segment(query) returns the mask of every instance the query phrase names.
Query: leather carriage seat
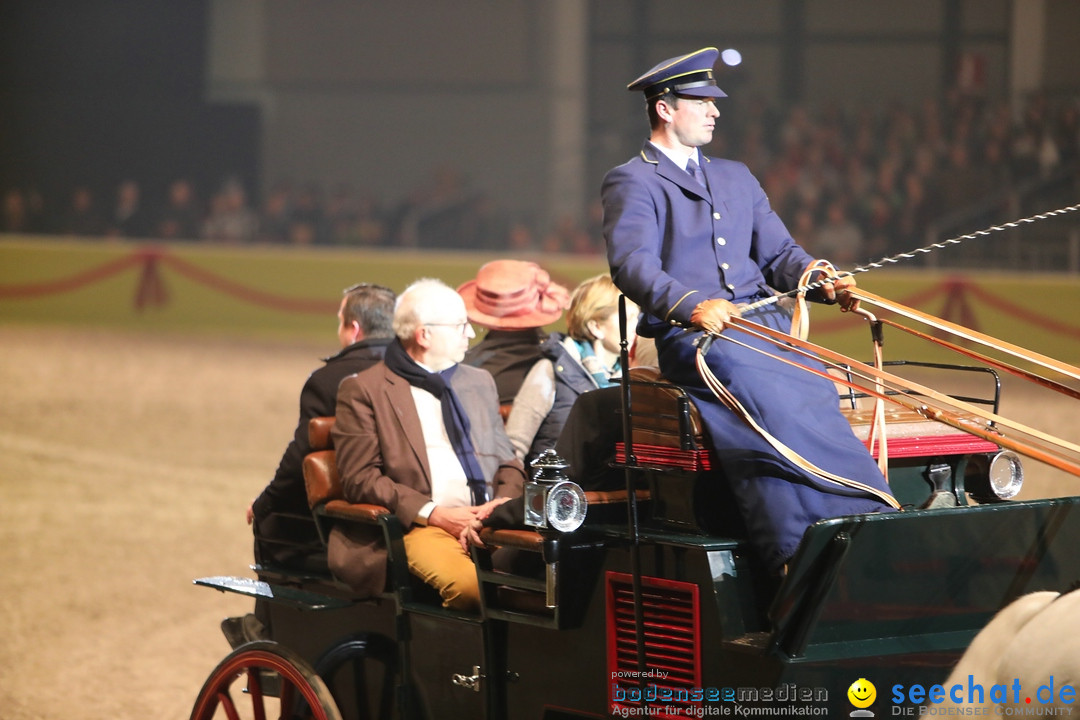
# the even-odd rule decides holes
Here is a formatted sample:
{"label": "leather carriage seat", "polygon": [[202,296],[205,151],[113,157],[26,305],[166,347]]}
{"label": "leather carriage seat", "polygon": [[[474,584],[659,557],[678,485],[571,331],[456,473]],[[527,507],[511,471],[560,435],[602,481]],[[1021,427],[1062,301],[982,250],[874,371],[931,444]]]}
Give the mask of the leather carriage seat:
{"label": "leather carriage seat", "polygon": [[[712,464],[703,441],[701,416],[692,399],[680,388],[666,380],[655,366],[631,368],[631,421],[634,443],[639,457],[663,465],[674,465],[691,469],[708,469]],[[888,439],[894,442],[893,453],[899,456],[917,455],[925,443],[953,442],[949,450],[943,445],[935,445],[942,453],[994,451],[993,444],[985,441],[980,444],[971,436],[947,424],[924,418],[913,410],[889,404],[884,411]],[[873,418],[873,403],[863,401],[853,408],[844,401],[840,409],[851,425],[854,433],[864,443],[868,441]],[[987,422],[973,415],[963,414],[960,421],[985,430]],[[658,450],[650,451],[641,446],[652,446]],[[968,444],[957,445],[965,437]]]}
{"label": "leather carriage seat", "polygon": [[[961,431],[947,424],[925,418],[912,409],[891,405],[885,409],[885,420],[889,439],[949,436],[961,434]],[[856,436],[865,442],[868,438],[873,420],[873,410],[860,408],[843,408],[842,411],[849,421]],[[989,423],[971,414],[961,414],[962,421],[985,430]]]}
{"label": "leather carriage seat", "polygon": [[305,456],[302,468],[309,507],[314,510],[321,506],[324,513],[330,517],[357,520],[368,523],[378,523],[378,517],[389,512],[386,508],[378,505],[351,503],[345,500],[332,443],[330,431],[333,426],[335,417],[315,417],[309,421],[309,442],[312,451]]}
{"label": "leather carriage seat", "polygon": [[693,441],[689,448],[699,448],[703,446],[703,434],[700,413],[690,397],[682,389],[666,380],[655,366],[638,366],[630,369],[629,376],[631,383],[631,422],[634,443],[686,449],[685,439]]}
{"label": "leather carriage seat", "polygon": [[[635,443],[677,447],[680,434],[678,404],[681,398],[686,397],[688,427],[697,447],[701,447],[702,435],[700,414],[692,399],[682,390],[665,379],[655,366],[643,366],[630,369],[631,389],[631,416]],[[911,409],[889,405],[884,412],[889,437],[919,437],[957,434],[957,430],[945,424],[926,419]],[[858,407],[842,406],[841,410],[860,439],[866,440],[873,417],[872,403],[863,403]],[[985,427],[987,423],[971,415],[964,415],[968,422]]]}
{"label": "leather carriage seat", "polygon": [[336,419],[332,416],[312,418],[309,422],[308,435],[310,450],[303,462],[303,472],[308,499],[309,507],[314,508],[327,501],[342,498],[343,494],[330,432]]}
{"label": "leather carriage seat", "polygon": [[311,451],[315,451],[331,449],[333,446],[332,438],[330,433],[335,421],[335,416],[326,416],[324,417],[314,417],[309,421],[308,434],[309,445]]}

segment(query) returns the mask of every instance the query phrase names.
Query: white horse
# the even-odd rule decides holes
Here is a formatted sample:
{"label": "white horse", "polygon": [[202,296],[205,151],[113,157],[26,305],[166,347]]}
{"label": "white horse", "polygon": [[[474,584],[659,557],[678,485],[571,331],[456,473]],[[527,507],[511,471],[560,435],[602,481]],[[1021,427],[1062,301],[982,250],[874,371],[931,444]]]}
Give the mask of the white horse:
{"label": "white horse", "polygon": [[[1080,625],[1080,592],[1060,593],[1043,591],[1022,596],[1001,610],[976,636],[944,683],[947,699],[951,689],[954,696],[934,708],[982,707],[991,715],[1000,716],[1005,708],[1023,708],[1043,714],[1050,709],[1080,713],[1080,639],[1076,636]],[[973,686],[981,688],[981,693],[971,691]]]}

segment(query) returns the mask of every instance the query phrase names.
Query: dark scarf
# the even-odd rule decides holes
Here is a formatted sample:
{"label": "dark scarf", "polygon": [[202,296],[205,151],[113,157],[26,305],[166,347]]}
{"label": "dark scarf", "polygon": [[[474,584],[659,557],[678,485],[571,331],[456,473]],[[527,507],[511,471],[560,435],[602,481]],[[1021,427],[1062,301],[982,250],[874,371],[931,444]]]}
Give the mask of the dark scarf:
{"label": "dark scarf", "polygon": [[412,386],[427,391],[440,400],[443,420],[449,439],[464,470],[475,506],[486,502],[487,489],[482,470],[477,460],[470,436],[470,423],[460,401],[450,385],[450,380],[456,370],[457,364],[437,373],[429,372],[418,364],[409,356],[400,340],[395,339],[387,347],[383,361],[390,370],[404,379]]}

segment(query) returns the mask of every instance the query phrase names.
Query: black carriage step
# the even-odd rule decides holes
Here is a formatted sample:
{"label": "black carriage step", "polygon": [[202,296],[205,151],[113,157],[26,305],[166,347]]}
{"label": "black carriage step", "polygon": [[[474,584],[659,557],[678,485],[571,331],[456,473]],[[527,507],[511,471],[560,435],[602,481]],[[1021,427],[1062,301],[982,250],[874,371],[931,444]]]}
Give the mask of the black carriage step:
{"label": "black carriage step", "polygon": [[194,584],[213,588],[225,592],[230,592],[266,600],[270,602],[306,610],[323,610],[344,608],[354,604],[349,600],[332,597],[322,594],[272,584],[262,581],[233,576],[213,576],[195,579]]}
{"label": "black carriage step", "polygon": [[743,635],[729,639],[724,640],[724,645],[731,649],[736,649],[757,652],[763,652],[768,649],[771,638],[771,634],[766,632],[750,632]]}
{"label": "black carriage step", "polygon": [[[268,576],[271,580],[280,579],[290,583],[311,583],[320,582],[333,584],[337,582],[328,569],[318,569],[289,567],[255,563],[249,566],[260,578]],[[325,566],[325,553],[323,558]]]}

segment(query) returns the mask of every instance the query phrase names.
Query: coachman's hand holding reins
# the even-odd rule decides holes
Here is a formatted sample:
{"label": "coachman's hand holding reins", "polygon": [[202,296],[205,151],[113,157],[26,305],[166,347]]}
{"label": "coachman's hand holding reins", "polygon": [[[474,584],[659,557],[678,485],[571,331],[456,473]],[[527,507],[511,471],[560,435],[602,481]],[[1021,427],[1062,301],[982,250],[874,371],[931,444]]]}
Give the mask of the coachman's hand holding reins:
{"label": "coachman's hand holding reins", "polygon": [[692,312],[690,320],[693,325],[708,333],[715,335],[721,333],[729,323],[731,317],[737,317],[741,315],[741,310],[731,302],[723,299],[709,299],[698,304]]}

